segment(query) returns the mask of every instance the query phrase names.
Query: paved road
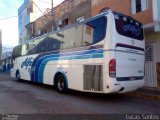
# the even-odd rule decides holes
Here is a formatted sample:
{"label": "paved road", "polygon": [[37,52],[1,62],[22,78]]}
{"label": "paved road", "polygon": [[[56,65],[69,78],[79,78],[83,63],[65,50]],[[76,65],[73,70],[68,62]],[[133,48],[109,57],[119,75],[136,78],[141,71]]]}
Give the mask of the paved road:
{"label": "paved road", "polygon": [[66,95],[57,93],[55,89],[53,87],[44,85],[39,85],[29,82],[12,80],[7,74],[0,74],[0,113],[26,114],[39,114],[37,113],[44,114],[111,114],[115,113],[120,114],[120,113],[124,114],[128,113],[132,114],[133,113],[159,113],[160,107],[160,101],[156,100],[152,100],[142,99],[134,97],[128,97],[128,96],[113,94],[115,95],[105,95],[76,92],[77,91],[70,91],[70,93]]}

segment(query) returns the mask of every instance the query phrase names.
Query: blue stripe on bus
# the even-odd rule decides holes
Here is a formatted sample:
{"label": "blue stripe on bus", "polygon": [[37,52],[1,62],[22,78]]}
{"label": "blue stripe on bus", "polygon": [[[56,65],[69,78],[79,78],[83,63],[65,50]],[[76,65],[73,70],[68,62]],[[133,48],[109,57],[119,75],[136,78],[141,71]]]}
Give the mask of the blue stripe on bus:
{"label": "blue stripe on bus", "polygon": [[44,71],[46,64],[51,61],[66,60],[76,60],[85,59],[102,58],[103,56],[103,54],[102,53],[99,53],[95,54],[85,55],[81,56],[83,55],[79,56],[71,56],[57,57],[52,57],[48,58],[41,63],[38,73],[38,81],[36,82],[40,83],[43,83],[43,79]]}
{"label": "blue stripe on bus", "polygon": [[42,57],[38,60],[36,64],[35,75],[34,81],[37,82],[38,82],[38,77],[39,69],[41,68],[39,68],[41,64],[44,60],[49,58],[52,57],[58,57],[58,58],[66,56],[80,55],[83,55],[93,53],[100,53],[104,50],[88,50],[90,51],[87,51],[83,52],[85,51],[81,52],[83,51],[79,52],[69,53],[61,54],[57,54],[47,55],[43,57]]}
{"label": "blue stripe on bus", "polygon": [[[33,81],[37,81],[37,77],[38,77],[36,72],[39,68],[36,67],[37,62],[41,63],[41,59],[43,58],[43,60],[45,56],[53,55],[70,53],[71,56],[72,53],[70,52],[75,51],[78,53],[78,52],[82,52],[82,49],[84,51],[85,49],[85,52],[88,51],[95,49],[94,50],[98,49],[96,50],[104,48],[103,47],[103,45],[96,45],[94,46],[86,46],[78,48],[67,49],[64,51],[59,51],[61,50],[46,53],[42,53],[37,56],[34,60],[32,64],[31,73],[31,80]],[[74,53],[75,55],[75,52]]]}
{"label": "blue stripe on bus", "polygon": [[83,55],[87,55],[88,53],[88,55],[92,53],[102,53],[103,51],[103,49],[92,49],[94,50],[90,50],[80,51],[74,52],[60,53],[56,52],[52,53],[54,52],[50,53],[44,53],[37,56],[33,62],[32,67],[32,69],[34,69],[31,73],[31,80],[35,82],[38,82],[38,74],[40,67],[41,63],[45,60],[49,58],[54,57],[54,58],[56,57],[58,58],[68,56]]}

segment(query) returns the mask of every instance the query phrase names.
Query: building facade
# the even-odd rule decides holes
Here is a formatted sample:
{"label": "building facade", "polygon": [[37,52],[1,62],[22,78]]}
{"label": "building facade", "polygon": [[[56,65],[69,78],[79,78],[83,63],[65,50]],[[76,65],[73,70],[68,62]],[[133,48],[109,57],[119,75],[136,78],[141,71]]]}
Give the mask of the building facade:
{"label": "building facade", "polygon": [[[48,11],[48,9],[51,9],[51,4],[47,1],[49,0],[38,1],[40,0],[24,0],[24,3],[22,4],[18,10],[18,18],[19,34],[19,43],[22,43],[26,41],[27,40],[31,39],[34,33],[33,33],[32,29],[27,29],[31,24],[33,22],[40,17],[45,14],[46,11]],[[33,27],[32,25],[31,27]]]}
{"label": "building facade", "polygon": [[0,63],[0,72],[9,72],[12,66],[12,59],[11,55],[12,57],[12,52],[7,51],[9,52],[4,52],[2,55],[2,59],[0,61],[1,65]]}
{"label": "building facade", "polygon": [[[49,11],[44,15],[33,22],[28,26],[27,27],[26,29],[33,31],[32,37],[36,37],[41,35],[52,31],[52,24],[54,30],[58,29],[58,25],[59,27],[63,27],[69,24],[73,24],[73,23],[77,22],[77,20],[81,18],[81,19],[85,19],[91,17],[91,0],[66,0],[60,4],[53,9],[53,10],[54,11]],[[52,12],[53,12],[53,16],[54,15],[52,19]],[[53,20],[55,21],[52,21]]]}

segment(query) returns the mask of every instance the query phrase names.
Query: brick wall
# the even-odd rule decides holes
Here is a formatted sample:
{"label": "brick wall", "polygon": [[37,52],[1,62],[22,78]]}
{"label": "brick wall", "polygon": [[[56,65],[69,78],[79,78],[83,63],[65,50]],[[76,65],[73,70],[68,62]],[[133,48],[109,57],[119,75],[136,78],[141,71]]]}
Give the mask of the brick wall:
{"label": "brick wall", "polygon": [[92,16],[97,15],[102,9],[106,7],[110,8],[114,11],[117,11],[123,13],[127,15],[133,16],[134,18],[138,20],[144,24],[150,23],[153,22],[152,7],[152,1],[154,0],[149,0],[149,8],[146,10],[142,12],[132,15],[131,12],[131,0],[92,0]]}
{"label": "brick wall", "polygon": [[[69,24],[72,24],[76,22],[76,18],[83,16],[84,16],[85,19],[91,17],[91,0],[65,0],[65,1],[56,7],[54,9],[54,16],[55,24],[58,25],[58,23],[60,20],[64,21],[62,20],[68,19]],[[39,36],[39,31],[43,31],[43,33],[48,32],[50,32],[52,29],[52,16],[51,11],[47,13],[43,16],[38,19],[34,22],[34,37]]]}
{"label": "brick wall", "polygon": [[153,16],[152,5],[152,1],[154,0],[148,0],[149,2],[149,6],[147,7],[150,7],[146,10],[136,14],[132,15],[134,18],[140,21],[144,24],[152,23],[153,21]]}
{"label": "brick wall", "polygon": [[92,16],[94,16],[98,14],[99,14],[99,13],[102,9],[106,7],[110,8],[114,11],[118,11],[124,13],[128,15],[130,15],[130,1],[128,0],[92,0]]}
{"label": "brick wall", "polygon": [[[142,12],[134,14],[133,16],[131,13],[131,0],[91,0],[65,0],[65,1],[56,7],[54,8],[54,12],[55,24],[58,25],[58,23],[60,20],[64,21],[62,20],[68,19],[68,23],[71,24],[75,23],[76,22],[75,19],[79,17],[84,16],[85,19],[98,14],[104,8],[110,8],[115,11],[116,11],[132,16],[136,19],[145,24],[153,22],[152,7],[152,0],[149,0],[149,8],[146,10]],[[38,19],[34,22],[34,37],[39,35],[40,30],[42,33],[49,32],[52,30],[52,15],[50,11],[43,16]]]}

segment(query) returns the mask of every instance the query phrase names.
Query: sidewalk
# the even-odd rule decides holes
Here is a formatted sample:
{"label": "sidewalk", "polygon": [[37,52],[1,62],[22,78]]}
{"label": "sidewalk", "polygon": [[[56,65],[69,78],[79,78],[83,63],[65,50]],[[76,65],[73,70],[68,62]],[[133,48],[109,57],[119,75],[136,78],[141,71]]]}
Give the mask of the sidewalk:
{"label": "sidewalk", "polygon": [[129,96],[142,97],[140,98],[151,99],[160,100],[160,89],[150,88],[144,88],[146,87],[139,89],[138,90],[133,92],[127,93],[125,95]]}

